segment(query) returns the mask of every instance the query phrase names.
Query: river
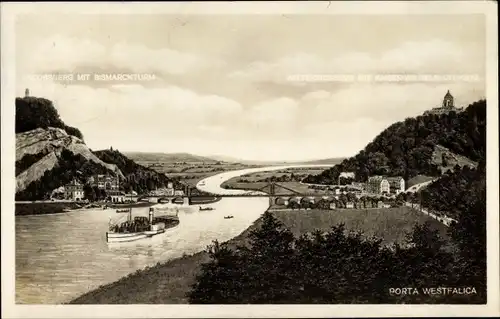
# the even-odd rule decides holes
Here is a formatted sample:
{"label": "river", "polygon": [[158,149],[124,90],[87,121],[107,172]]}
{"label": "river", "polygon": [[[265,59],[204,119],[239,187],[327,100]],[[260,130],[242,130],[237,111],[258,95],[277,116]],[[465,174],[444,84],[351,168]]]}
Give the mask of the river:
{"label": "river", "polygon": [[[112,244],[106,243],[105,235],[110,218],[116,218],[115,210],[85,210],[59,214],[47,215],[17,216],[15,220],[16,242],[16,303],[25,304],[58,304],[70,301],[76,297],[100,286],[117,280],[139,269],[203,250],[214,240],[226,241],[239,235],[264,213],[268,206],[268,198],[224,198],[218,202],[202,206],[216,208],[211,211],[199,211],[197,206],[182,207],[171,203],[171,207],[179,207],[180,226],[167,230],[164,234],[130,243]],[[237,190],[227,190],[220,187],[223,182],[231,178],[249,173],[282,169],[294,167],[326,167],[330,165],[291,165],[256,168],[226,172],[206,178],[197,185],[198,189],[216,194],[241,194],[249,191]],[[134,215],[148,216],[148,208],[134,209]],[[227,215],[233,215],[234,219],[223,219]]]}

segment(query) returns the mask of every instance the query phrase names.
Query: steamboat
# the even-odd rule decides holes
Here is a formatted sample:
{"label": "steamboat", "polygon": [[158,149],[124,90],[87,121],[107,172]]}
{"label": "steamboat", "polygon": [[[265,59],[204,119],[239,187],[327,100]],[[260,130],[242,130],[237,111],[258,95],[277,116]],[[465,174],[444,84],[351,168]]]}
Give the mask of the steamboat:
{"label": "steamboat", "polygon": [[154,207],[150,207],[148,217],[142,216],[135,216],[132,220],[132,208],[117,210],[117,213],[128,213],[126,221],[119,223],[110,223],[108,232],[106,232],[106,241],[109,243],[134,241],[155,236],[164,233],[166,229],[174,227],[179,224],[178,211],[174,214],[168,214],[155,217],[155,213],[158,209]]}

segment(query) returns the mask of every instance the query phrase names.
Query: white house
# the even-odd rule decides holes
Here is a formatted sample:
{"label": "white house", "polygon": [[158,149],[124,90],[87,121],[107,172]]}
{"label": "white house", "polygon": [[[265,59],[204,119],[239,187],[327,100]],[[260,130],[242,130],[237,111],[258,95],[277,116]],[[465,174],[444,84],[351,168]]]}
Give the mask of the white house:
{"label": "white house", "polygon": [[388,177],[387,180],[389,182],[390,188],[390,192],[393,193],[398,194],[405,191],[405,181],[402,177],[398,176],[396,177]]}
{"label": "white house", "polygon": [[367,191],[371,193],[381,194],[384,193],[389,193],[390,191],[390,184],[388,180],[385,177],[381,176],[371,176],[373,177],[369,177],[367,184]]}
{"label": "white house", "polygon": [[75,179],[73,181],[68,184],[64,187],[66,193],[66,197],[76,201],[79,200],[83,200],[85,195],[84,193],[83,186],[80,182]]}

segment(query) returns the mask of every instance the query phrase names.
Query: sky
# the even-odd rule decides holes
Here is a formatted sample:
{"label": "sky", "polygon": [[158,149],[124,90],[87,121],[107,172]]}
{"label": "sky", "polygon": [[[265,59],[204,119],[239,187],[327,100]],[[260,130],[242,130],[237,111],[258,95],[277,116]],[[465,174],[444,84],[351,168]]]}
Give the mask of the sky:
{"label": "sky", "polygon": [[[485,21],[482,15],[167,15],[90,15],[33,14],[18,16],[16,24],[16,96],[23,96],[27,87],[31,95],[51,99],[64,122],[81,130],[88,146],[94,150],[112,147],[123,152],[186,152],[199,155],[223,155],[250,160],[303,160],[353,156],[391,123],[422,114],[426,110],[440,105],[448,89],[454,95],[456,106],[465,106],[485,96]],[[434,75],[434,80],[423,78],[383,80],[382,75]],[[98,79],[102,74],[138,76],[124,80]],[[54,74],[73,76],[63,80],[54,78]],[[464,75],[452,79],[449,75]]]}

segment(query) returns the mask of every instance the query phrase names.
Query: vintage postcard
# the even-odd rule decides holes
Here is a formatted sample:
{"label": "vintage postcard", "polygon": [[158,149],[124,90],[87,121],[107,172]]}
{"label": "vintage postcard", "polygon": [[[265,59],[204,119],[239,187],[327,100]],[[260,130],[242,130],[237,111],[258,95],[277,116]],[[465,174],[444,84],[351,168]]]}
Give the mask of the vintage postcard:
{"label": "vintage postcard", "polygon": [[417,316],[500,316],[499,300],[497,28],[496,2],[315,2],[223,3],[45,3],[2,4],[2,318],[250,317]]}

